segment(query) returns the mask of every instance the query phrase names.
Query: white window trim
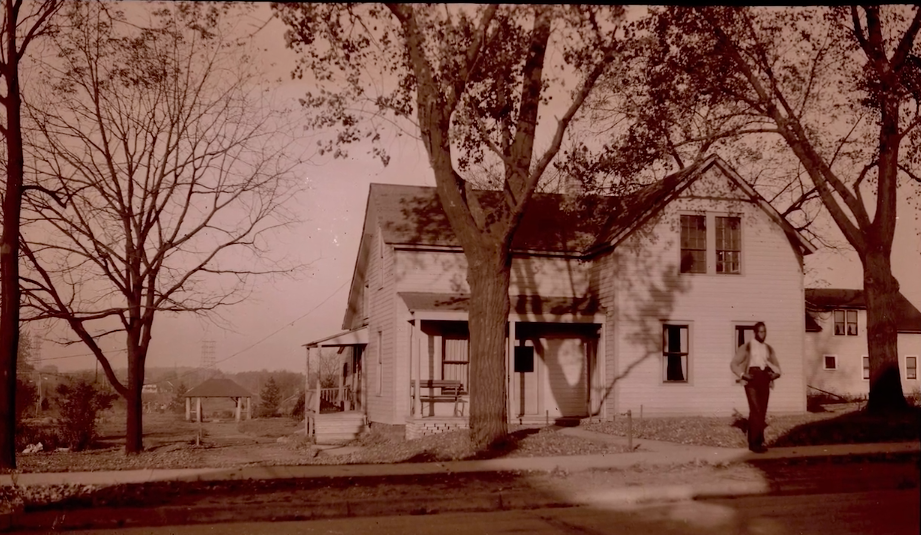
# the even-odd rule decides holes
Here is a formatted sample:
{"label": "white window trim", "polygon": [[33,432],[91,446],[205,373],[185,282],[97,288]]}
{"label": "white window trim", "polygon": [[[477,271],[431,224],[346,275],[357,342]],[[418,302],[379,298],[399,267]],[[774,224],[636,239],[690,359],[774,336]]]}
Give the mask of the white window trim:
{"label": "white window trim", "polygon": [[383,370],[382,347],[382,330],[377,330],[377,346],[376,350],[377,358],[377,375],[376,396],[383,396]]}
{"label": "white window trim", "polygon": [[[745,249],[746,239],[745,232],[746,226],[746,217],[742,212],[693,210],[679,210],[678,215],[677,225],[678,231],[678,237],[677,258],[678,274],[682,276],[741,276],[746,274],[746,264],[748,256]],[[701,216],[705,217],[706,233],[706,268],[704,272],[681,272],[681,216]],[[738,273],[717,273],[716,268],[716,217],[739,217],[740,231],[740,260]]]}
{"label": "white window trim", "polygon": [[[918,368],[918,355],[905,355],[905,375],[906,379],[911,380],[918,380],[917,366]],[[914,359],[915,363],[915,378],[908,378],[908,366],[907,366],[909,358]]]}
{"label": "white window trim", "polygon": [[660,347],[660,384],[665,385],[692,385],[692,373],[693,365],[692,358],[694,354],[693,339],[693,322],[685,320],[661,320],[659,329],[660,335],[660,343],[661,345],[665,326],[687,327],[688,333],[688,346],[685,375],[685,381],[670,381],[666,380],[666,361],[664,353],[664,347]]}
{"label": "white window trim", "polygon": [[[838,360],[837,355],[823,355],[822,364],[823,362],[823,370],[830,371],[836,371],[838,368],[837,364]],[[834,367],[828,367],[826,363],[826,358],[830,357],[834,359]]]}

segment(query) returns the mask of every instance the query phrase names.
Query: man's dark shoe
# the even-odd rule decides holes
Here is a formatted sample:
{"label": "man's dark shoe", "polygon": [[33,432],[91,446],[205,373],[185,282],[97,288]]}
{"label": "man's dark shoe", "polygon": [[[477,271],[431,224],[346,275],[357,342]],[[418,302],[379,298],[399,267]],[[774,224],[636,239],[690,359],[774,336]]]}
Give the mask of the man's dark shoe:
{"label": "man's dark shoe", "polygon": [[757,453],[765,453],[768,449],[762,444],[758,445],[750,445],[749,448],[752,452]]}

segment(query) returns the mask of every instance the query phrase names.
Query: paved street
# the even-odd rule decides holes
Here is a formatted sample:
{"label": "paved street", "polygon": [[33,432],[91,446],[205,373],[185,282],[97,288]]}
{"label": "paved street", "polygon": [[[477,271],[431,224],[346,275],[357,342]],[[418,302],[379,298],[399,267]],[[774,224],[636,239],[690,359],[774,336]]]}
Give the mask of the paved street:
{"label": "paved street", "polygon": [[[123,535],[201,535],[217,533],[267,535],[374,533],[378,535],[400,535],[404,534],[433,535],[487,534],[491,535],[548,534],[577,534],[586,535],[616,533],[620,535],[661,534],[711,534],[806,535],[810,534],[863,535],[870,534],[917,535],[919,526],[919,490],[915,489],[849,493],[748,497],[742,498],[683,502],[650,506],[575,507],[503,512],[360,518],[294,522],[213,524],[118,530]],[[113,533],[108,530],[71,532],[90,534]]]}

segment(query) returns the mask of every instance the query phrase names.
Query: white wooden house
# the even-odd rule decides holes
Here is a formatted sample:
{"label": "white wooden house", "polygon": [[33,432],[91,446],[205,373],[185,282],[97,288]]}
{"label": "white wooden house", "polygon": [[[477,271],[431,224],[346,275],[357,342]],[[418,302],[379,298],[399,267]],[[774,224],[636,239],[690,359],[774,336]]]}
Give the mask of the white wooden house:
{"label": "white wooden house", "polygon": [[[805,411],[803,256],[816,250],[722,160],[712,157],[625,198],[536,194],[514,238],[507,351],[508,413],[511,422],[547,422],[562,418],[611,417],[629,410],[646,415],[722,415],[748,411],[744,394],[728,367],[737,346],[749,337],[754,322],[764,321],[785,373],[772,392],[771,413],[796,413]],[[323,347],[343,347],[343,387],[326,396],[341,406],[356,407],[370,423],[404,426],[409,437],[466,426],[468,412],[463,393],[468,379],[466,260],[441,208],[434,188],[372,184],[342,333],[307,344],[308,351]],[[450,392],[425,385],[462,383],[460,403]],[[480,192],[480,203],[500,202],[496,192]]]}
{"label": "white wooden house", "polygon": [[[841,396],[866,397],[869,391],[869,366],[866,304],[863,289],[806,289],[807,324],[806,377],[810,393],[826,392]],[[903,392],[907,394],[918,391],[921,384],[918,375],[918,360],[921,355],[921,313],[901,293],[894,311],[898,333],[898,358]]]}

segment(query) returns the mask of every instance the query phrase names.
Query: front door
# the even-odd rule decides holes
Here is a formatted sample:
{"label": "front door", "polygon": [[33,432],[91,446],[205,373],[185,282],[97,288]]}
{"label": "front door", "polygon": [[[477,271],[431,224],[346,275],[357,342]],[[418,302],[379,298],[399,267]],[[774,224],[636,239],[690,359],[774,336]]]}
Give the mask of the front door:
{"label": "front door", "polygon": [[539,411],[538,372],[540,368],[533,345],[527,345],[514,347],[513,372],[513,416],[538,415]]}
{"label": "front door", "polygon": [[353,410],[361,410],[362,406],[363,391],[362,384],[362,358],[364,346],[354,345],[352,353],[352,372],[350,380],[350,387],[353,394]]}

